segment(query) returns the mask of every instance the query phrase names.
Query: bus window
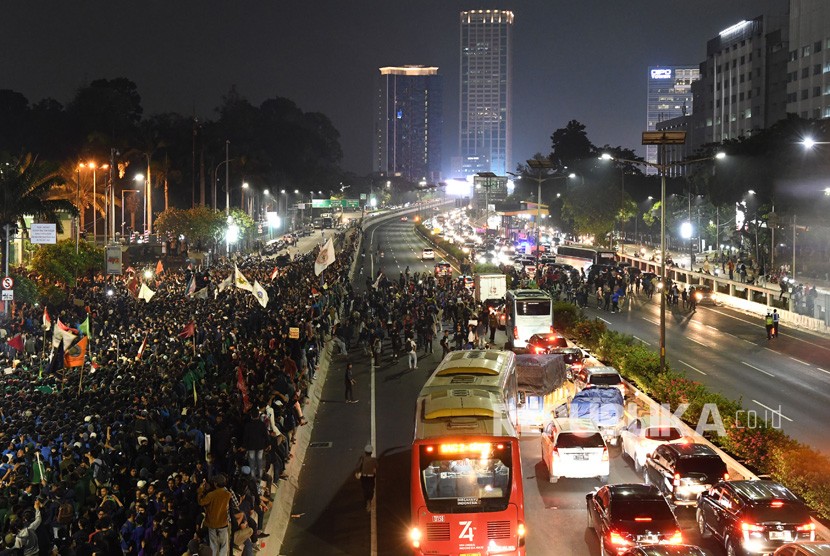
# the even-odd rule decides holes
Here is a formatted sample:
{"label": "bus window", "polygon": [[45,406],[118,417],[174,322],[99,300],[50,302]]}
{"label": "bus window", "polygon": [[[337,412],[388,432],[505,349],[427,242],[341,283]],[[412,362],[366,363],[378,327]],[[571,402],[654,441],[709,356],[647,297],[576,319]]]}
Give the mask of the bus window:
{"label": "bus window", "polygon": [[550,315],[551,309],[551,302],[546,300],[534,300],[530,301],[517,301],[516,306],[516,313],[520,316],[541,316]]}

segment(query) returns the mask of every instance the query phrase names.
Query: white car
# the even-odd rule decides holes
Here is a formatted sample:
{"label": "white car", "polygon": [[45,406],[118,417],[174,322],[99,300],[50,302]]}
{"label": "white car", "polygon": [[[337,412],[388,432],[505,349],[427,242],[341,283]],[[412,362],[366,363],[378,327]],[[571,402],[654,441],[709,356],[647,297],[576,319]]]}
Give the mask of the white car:
{"label": "white car", "polygon": [[555,484],[561,478],[583,478],[596,477],[607,483],[610,469],[608,448],[600,432],[591,419],[557,418],[548,423],[542,431],[541,440],[542,459],[547,468],[550,482]]}
{"label": "white car", "polygon": [[684,435],[683,431],[677,427],[669,424],[652,420],[647,415],[634,420],[620,432],[620,440],[623,456],[627,456],[633,461],[635,470],[639,473],[645,464],[648,455],[652,454],[657,447],[663,444],[689,443],[693,441]]}
{"label": "white car", "polygon": [[433,249],[423,249],[422,254],[422,260],[433,260],[435,259],[435,255]]}

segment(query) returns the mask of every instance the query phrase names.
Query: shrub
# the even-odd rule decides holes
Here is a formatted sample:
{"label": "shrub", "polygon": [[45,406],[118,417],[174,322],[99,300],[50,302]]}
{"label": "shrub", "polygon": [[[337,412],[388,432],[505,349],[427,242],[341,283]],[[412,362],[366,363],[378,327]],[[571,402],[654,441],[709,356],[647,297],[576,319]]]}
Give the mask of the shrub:
{"label": "shrub", "polygon": [[730,416],[726,431],[726,436],[717,438],[717,444],[750,465],[763,471],[772,470],[772,455],[777,446],[785,447],[791,446],[795,443],[779,429],[773,428],[763,421],[756,423],[747,422],[744,414],[744,421],[737,421],[734,417]]}
{"label": "shrub", "polygon": [[574,328],[574,335],[575,341],[590,350],[596,350],[599,345],[600,340],[602,336],[607,330],[606,324],[597,318],[592,320],[581,320]]}
{"label": "shrub", "polygon": [[631,347],[634,341],[634,337],[612,330],[608,330],[600,336],[597,348],[597,355],[601,360],[610,361],[616,364],[622,360],[627,349]]}
{"label": "shrub", "polygon": [[[772,478],[784,484],[794,492],[803,498],[810,507],[817,511],[820,517],[824,519],[830,519],[830,459],[826,456],[807,446],[791,441],[778,444],[773,444],[769,446],[767,461]],[[788,438],[780,430],[774,429],[782,437],[776,441]]]}
{"label": "shrub", "polygon": [[554,323],[555,329],[568,336],[573,335],[575,325],[583,319],[582,311],[575,305],[571,303],[563,301],[557,301],[553,303]]}
{"label": "shrub", "polygon": [[652,381],[660,374],[660,360],[658,354],[644,346],[636,344],[632,344],[624,351],[620,360],[614,362],[619,365],[618,370],[624,375],[636,381],[639,386],[645,391],[650,391]]}
{"label": "shrub", "polygon": [[475,273],[480,274],[501,274],[502,272],[501,268],[497,265],[489,263],[479,263],[475,265]]}

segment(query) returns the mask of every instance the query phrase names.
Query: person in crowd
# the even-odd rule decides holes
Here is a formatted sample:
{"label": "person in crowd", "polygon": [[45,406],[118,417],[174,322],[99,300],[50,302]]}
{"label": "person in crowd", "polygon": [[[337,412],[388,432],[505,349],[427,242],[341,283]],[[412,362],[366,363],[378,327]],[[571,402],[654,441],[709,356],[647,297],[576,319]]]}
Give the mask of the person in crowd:
{"label": "person in crowd", "polygon": [[376,476],[378,468],[378,461],[373,455],[373,445],[367,444],[364,449],[364,452],[359,459],[356,474],[360,480],[365,506],[367,512],[371,512],[371,506],[374,495]]}

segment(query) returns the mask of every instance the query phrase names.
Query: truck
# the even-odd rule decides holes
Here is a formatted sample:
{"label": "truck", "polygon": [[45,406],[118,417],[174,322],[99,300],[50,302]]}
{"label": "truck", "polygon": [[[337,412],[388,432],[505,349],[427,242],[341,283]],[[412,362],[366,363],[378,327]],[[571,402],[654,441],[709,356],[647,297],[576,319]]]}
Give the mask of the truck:
{"label": "truck", "polygon": [[623,396],[617,388],[603,388],[593,387],[582,390],[575,395],[567,406],[563,405],[556,408],[555,412],[557,416],[567,416],[573,418],[589,418],[593,420],[605,440],[612,445],[617,445],[621,431],[625,424],[624,403]]}
{"label": "truck", "polygon": [[489,305],[497,305],[503,300],[507,291],[507,286],[506,275],[502,274],[475,274],[474,278],[475,286],[475,298],[477,302],[482,302]]}

